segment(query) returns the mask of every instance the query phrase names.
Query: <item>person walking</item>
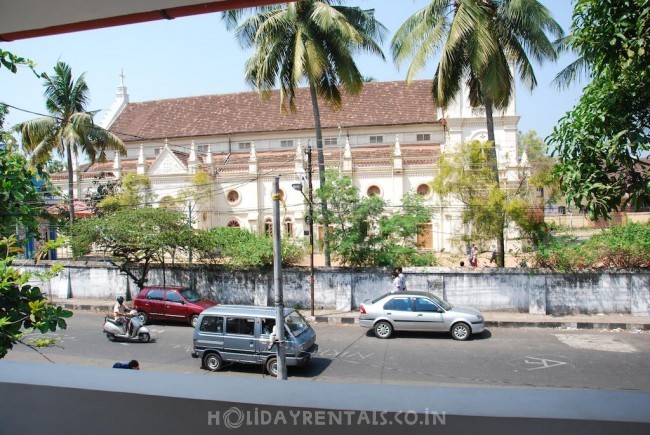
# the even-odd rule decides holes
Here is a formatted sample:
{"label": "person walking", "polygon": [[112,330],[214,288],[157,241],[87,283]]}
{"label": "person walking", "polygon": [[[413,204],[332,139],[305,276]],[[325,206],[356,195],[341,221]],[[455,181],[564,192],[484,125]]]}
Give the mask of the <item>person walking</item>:
{"label": "person walking", "polygon": [[401,266],[396,268],[396,271],[400,280],[400,285],[401,291],[407,291],[406,283],[406,279],[405,275]]}
{"label": "person walking", "polygon": [[496,264],[498,264],[497,259],[497,250],[496,245],[492,245],[492,251],[490,260],[489,264],[492,264],[493,261]]}
{"label": "person walking", "polygon": [[392,283],[395,289],[394,292],[398,292],[402,290],[401,287],[401,283],[398,272],[397,271],[393,271],[391,275],[392,279]]}

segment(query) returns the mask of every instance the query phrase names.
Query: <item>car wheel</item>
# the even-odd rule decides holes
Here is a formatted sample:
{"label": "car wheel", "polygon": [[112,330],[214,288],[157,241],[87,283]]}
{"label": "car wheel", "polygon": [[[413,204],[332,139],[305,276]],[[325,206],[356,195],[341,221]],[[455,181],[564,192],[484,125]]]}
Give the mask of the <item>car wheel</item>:
{"label": "car wheel", "polygon": [[393,329],[392,325],[388,322],[384,321],[381,321],[374,325],[374,332],[377,337],[383,339],[388,338],[392,335]]}
{"label": "car wheel", "polygon": [[278,366],[276,357],[272,357],[267,360],[266,365],[266,369],[269,375],[276,377],[277,377],[278,373]]}
{"label": "car wheel", "polygon": [[192,315],[190,318],[190,324],[193,328],[197,326],[196,325],[198,321],[198,315]]}
{"label": "car wheel", "polygon": [[138,313],[138,318],[142,325],[144,325],[149,321],[147,313],[141,311],[139,312]]}
{"label": "car wheel", "polygon": [[150,340],[150,334],[148,333],[142,333],[138,335],[140,342],[145,343],[149,342]]}
{"label": "car wheel", "polygon": [[204,367],[211,371],[215,371],[219,370],[222,366],[222,359],[218,354],[214,353],[207,353],[203,358],[203,363]]}
{"label": "car wheel", "polygon": [[453,325],[450,332],[454,340],[465,341],[470,337],[471,333],[471,328],[466,323],[460,322]]}

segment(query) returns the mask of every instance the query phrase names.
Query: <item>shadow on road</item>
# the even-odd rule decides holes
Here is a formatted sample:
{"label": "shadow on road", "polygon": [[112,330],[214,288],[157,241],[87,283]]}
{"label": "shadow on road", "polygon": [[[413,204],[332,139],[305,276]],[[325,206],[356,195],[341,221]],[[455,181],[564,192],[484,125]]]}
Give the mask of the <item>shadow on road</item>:
{"label": "shadow on road", "polygon": [[[389,340],[401,338],[436,340],[453,340],[450,334],[446,332],[437,332],[415,331],[394,331],[392,335],[387,339]],[[486,329],[481,333],[472,335],[467,341],[472,341],[489,339],[493,336],[490,331]],[[374,338],[380,341],[380,339],[376,337],[372,329],[371,329],[366,332],[366,337]]]}

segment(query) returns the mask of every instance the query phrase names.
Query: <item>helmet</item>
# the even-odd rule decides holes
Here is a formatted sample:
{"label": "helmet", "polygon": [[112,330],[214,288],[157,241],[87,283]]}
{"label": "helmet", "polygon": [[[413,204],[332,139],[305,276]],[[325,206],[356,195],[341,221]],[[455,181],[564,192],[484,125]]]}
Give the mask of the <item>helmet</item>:
{"label": "helmet", "polygon": [[130,316],[133,317],[137,316],[138,314],[137,310],[131,310],[129,313]]}
{"label": "helmet", "polygon": [[118,296],[116,300],[121,304],[124,302],[124,298],[122,296]]}

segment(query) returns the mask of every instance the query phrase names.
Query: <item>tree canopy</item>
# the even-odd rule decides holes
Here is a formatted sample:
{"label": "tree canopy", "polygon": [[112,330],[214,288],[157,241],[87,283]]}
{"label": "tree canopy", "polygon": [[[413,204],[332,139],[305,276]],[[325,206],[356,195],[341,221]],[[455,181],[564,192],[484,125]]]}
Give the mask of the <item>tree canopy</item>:
{"label": "tree canopy", "polygon": [[68,194],[70,222],[74,222],[73,179],[73,156],[87,155],[91,161],[102,160],[106,149],[114,149],[120,152],[126,152],[122,141],[115,135],[94,125],[93,119],[94,113],[88,112],[85,107],[89,99],[89,90],[82,73],[75,81],[71,67],[61,61],[56,63],[53,76],[44,75],[46,107],[51,116],[34,119],[18,124],[13,128],[21,135],[23,148],[31,154],[32,162],[38,166],[46,165],[55,151],[66,158],[68,170]]}
{"label": "tree canopy", "polygon": [[[236,36],[243,47],[256,49],[245,65],[246,79],[266,97],[279,81],[281,108],[295,110],[295,94],[300,83],[306,81],[309,87],[315,124],[319,174],[321,187],[325,184],[325,168],[318,96],[335,108],[341,107],[341,87],[353,96],[363,88],[364,79],[352,56],[358,52],[367,52],[384,58],[380,45],[386,31],[385,27],[375,19],[374,10],[343,6],[339,0],[305,0],[257,8],[257,14],[244,21],[236,30]],[[235,28],[242,11],[232,11],[223,15],[229,29]],[[329,267],[329,236],[325,234],[325,263]],[[323,219],[328,219],[327,201],[321,201]]]}
{"label": "tree canopy", "polygon": [[44,193],[50,189],[49,181],[46,175],[31,167],[23,156],[15,151],[0,148],[0,237],[6,237],[15,234],[17,230],[24,231],[26,237],[38,236],[39,218],[47,219],[46,206]]}
{"label": "tree canopy", "polygon": [[549,143],[558,161],[556,173],[568,203],[584,207],[592,218],[609,217],[611,212],[630,206],[635,209],[650,205],[650,162],[647,157],[650,146],[650,86],[650,49],[648,39],[650,32],[650,0],[576,0],[572,28],[572,48],[588,63],[592,81],[585,88],[578,104],[561,119],[549,137]]}
{"label": "tree canopy", "polygon": [[[330,170],[327,175],[326,185],[316,191],[316,196],[321,200],[326,199],[330,205],[328,209],[332,244],[332,253],[342,265],[357,266],[379,266],[406,265],[426,266],[435,264],[435,257],[430,253],[418,253],[417,248],[417,235],[430,220],[432,215],[432,208],[424,206],[422,197],[413,193],[403,196],[400,207],[393,207],[378,196],[362,197],[349,176],[342,176]],[[323,216],[317,216],[322,221]]]}

